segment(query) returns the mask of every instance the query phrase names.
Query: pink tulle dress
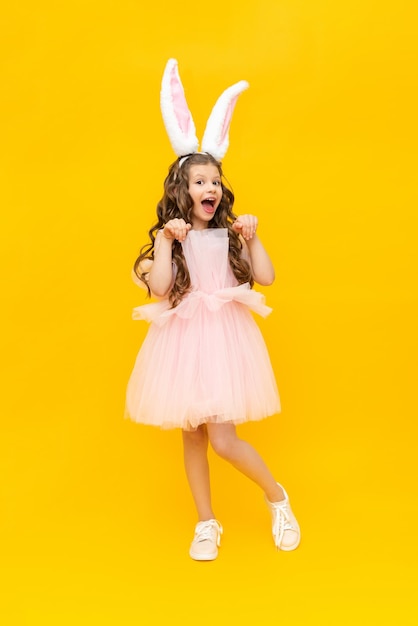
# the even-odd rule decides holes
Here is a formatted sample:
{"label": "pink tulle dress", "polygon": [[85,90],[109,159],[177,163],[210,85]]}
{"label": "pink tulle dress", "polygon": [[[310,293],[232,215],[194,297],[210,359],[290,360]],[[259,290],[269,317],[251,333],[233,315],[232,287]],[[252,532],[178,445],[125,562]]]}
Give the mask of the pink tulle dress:
{"label": "pink tulle dress", "polygon": [[238,424],[246,421],[263,419],[280,411],[280,400],[266,345],[251,311],[266,316],[272,310],[264,304],[264,296],[246,284],[238,285],[228,260],[228,229],[190,230],[182,245],[193,288],[174,309],[166,299],[134,308],[133,319],[142,319],[152,323],[139,352],[128,384],[126,404],[126,416],[137,422],[165,428],[181,428],[189,431],[209,422]]}

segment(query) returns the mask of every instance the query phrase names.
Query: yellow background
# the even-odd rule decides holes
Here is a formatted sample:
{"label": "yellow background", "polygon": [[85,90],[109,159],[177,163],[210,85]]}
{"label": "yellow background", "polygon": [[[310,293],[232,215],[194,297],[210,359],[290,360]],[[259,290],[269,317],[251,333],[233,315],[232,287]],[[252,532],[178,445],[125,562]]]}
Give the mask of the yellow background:
{"label": "yellow background", "polygon": [[[1,11],[0,141],[2,390],[1,395],[1,607],[4,625],[60,624],[417,624],[416,374],[417,370],[417,18],[414,2],[276,0],[144,3],[137,0],[74,0],[67,2],[4,2]],[[131,309],[144,302],[144,294],[131,283],[130,268],[151,224],[172,153],[159,113],[159,91],[162,72],[167,58],[176,57],[200,138],[214,101],[226,87],[244,77],[252,87],[239,98],[231,128],[231,144],[223,166],[236,194],[236,211],[258,214],[261,234],[278,270],[275,286],[263,290],[275,312],[260,324],[270,350],[284,406],[281,416],[240,428],[288,489],[302,528],[303,542],[294,554],[274,552],[268,514],[258,488],[211,454],[215,508],[226,530],[220,555],[214,563],[198,564],[187,557],[196,517],[183,472],[180,434],[140,426],[123,420],[125,386],[147,326],[131,320]]]}

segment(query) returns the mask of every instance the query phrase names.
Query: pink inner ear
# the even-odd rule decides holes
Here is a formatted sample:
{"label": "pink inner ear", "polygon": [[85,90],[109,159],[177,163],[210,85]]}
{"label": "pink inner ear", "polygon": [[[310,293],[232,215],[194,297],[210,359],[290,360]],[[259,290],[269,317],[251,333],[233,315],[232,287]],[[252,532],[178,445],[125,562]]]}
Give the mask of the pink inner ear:
{"label": "pink inner ear", "polygon": [[191,117],[184,94],[184,90],[178,76],[176,67],[174,66],[171,73],[170,84],[174,111],[180,128],[185,135],[187,135],[189,131]]}
{"label": "pink inner ear", "polygon": [[228,133],[233,111],[239,94],[236,97],[231,100],[228,106],[223,123],[219,145],[222,145]]}

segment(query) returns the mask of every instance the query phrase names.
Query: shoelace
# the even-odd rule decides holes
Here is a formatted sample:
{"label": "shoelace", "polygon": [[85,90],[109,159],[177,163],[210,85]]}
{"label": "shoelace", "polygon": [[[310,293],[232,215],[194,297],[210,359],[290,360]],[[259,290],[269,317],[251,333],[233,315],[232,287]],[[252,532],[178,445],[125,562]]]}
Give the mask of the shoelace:
{"label": "shoelace", "polygon": [[221,524],[216,520],[210,520],[206,522],[201,522],[197,525],[196,530],[196,535],[194,541],[199,542],[206,540],[215,541],[214,535],[216,535],[216,541],[218,548],[220,545],[220,537],[223,531]]}
{"label": "shoelace", "polygon": [[290,520],[286,502],[282,504],[274,504],[275,517],[273,525],[273,534],[276,546],[279,548],[281,545],[283,538],[285,530],[294,530]]}

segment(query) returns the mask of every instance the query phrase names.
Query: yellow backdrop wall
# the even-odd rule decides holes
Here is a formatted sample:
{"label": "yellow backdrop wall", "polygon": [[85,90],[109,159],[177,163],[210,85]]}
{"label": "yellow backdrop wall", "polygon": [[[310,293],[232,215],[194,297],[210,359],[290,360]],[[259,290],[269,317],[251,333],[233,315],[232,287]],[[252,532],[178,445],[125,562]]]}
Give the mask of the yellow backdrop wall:
{"label": "yellow backdrop wall", "polygon": [[[2,6],[0,132],[2,310],[1,480],[2,592],[5,624],[207,624],[211,623],[306,624],[416,624],[417,506],[416,492],[417,250],[417,74],[416,8],[413,2],[273,0],[143,3],[135,0],[53,2],[24,0]],[[236,107],[224,169],[236,195],[236,211],[258,214],[261,234],[276,266],[277,283],[264,291],[275,313],[260,324],[270,350],[283,402],[282,415],[239,430],[258,448],[290,493],[302,527],[303,543],[295,554],[274,553],[268,516],[257,488],[213,456],[214,503],[226,530],[221,554],[214,564],[196,564],[186,555],[196,517],[182,470],[181,439],[178,432],[161,432],[123,420],[125,384],[147,327],[131,320],[131,307],[144,303],[144,294],[131,283],[130,268],[152,222],[167,168],[173,157],[159,111],[159,87],[164,64],[169,57],[176,57],[200,137],[208,115],[221,90],[243,77],[251,83]]]}

